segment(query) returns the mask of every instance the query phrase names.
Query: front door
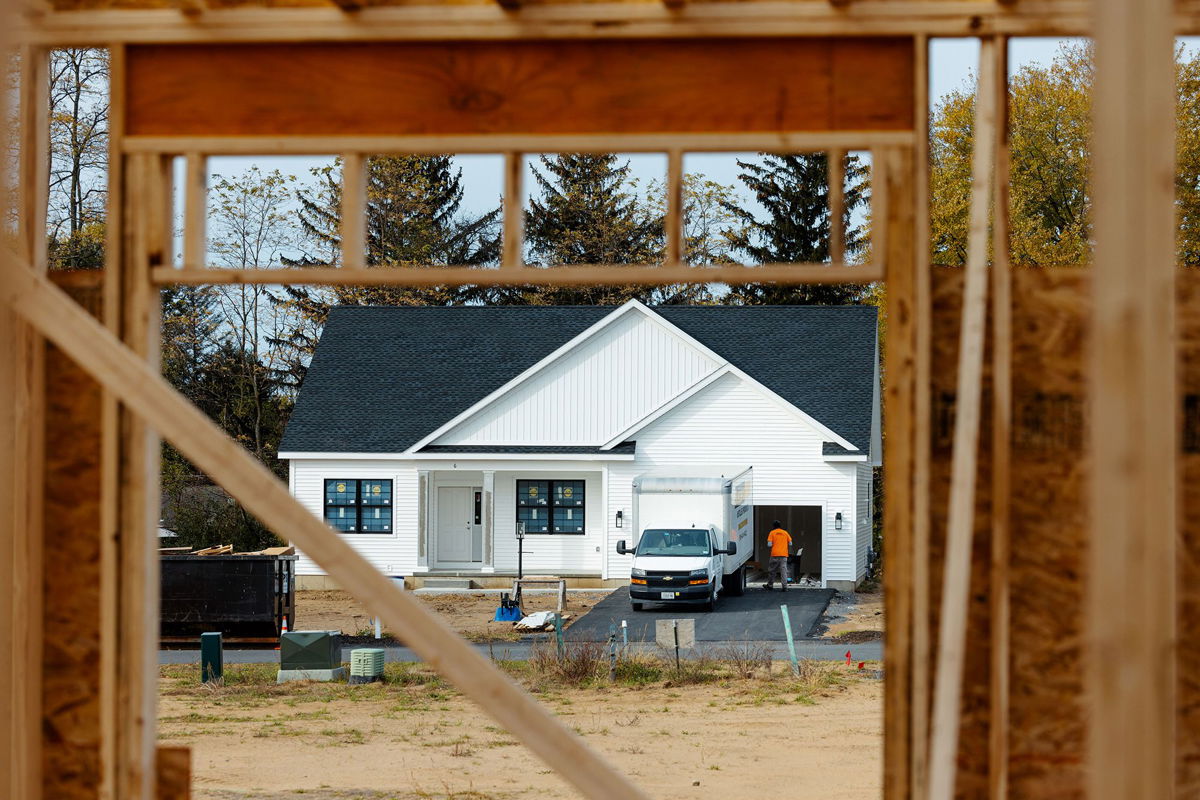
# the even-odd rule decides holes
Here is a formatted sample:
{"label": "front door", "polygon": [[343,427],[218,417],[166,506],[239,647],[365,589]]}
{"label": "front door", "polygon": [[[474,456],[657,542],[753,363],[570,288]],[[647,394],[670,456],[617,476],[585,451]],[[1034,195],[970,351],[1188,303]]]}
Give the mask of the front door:
{"label": "front door", "polygon": [[437,540],[437,562],[448,564],[464,564],[482,561],[479,515],[480,490],[467,487],[440,487],[438,491]]}

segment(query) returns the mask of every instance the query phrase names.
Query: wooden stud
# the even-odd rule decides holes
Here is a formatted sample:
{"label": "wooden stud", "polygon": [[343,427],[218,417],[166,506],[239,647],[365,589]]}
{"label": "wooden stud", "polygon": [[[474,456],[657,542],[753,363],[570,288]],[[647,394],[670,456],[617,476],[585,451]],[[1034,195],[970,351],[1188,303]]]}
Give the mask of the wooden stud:
{"label": "wooden stud", "polygon": [[842,263],[845,259],[845,227],[844,223],[845,205],[844,185],[845,181],[845,152],[839,149],[834,149],[827,152],[827,163],[830,221],[829,257],[832,263]]}
{"label": "wooden stud", "polygon": [[666,252],[665,264],[669,266],[683,265],[686,260],[686,248],[684,226],[684,187],[683,154],[680,150],[668,151],[667,183],[665,224]]}
{"label": "wooden stud", "polygon": [[164,747],[157,747],[156,758],[156,784],[154,796],[155,800],[188,800],[192,797],[191,788],[191,749],[186,747]]}
{"label": "wooden stud", "polygon": [[524,267],[524,182],[525,172],[524,153],[511,151],[505,154],[503,216],[503,228],[501,244],[501,268],[507,273]]}
{"label": "wooden stud", "polygon": [[975,113],[972,185],[968,234],[968,248],[960,341],[950,499],[944,564],[929,765],[929,800],[951,800],[955,795],[956,767],[970,582],[971,548],[974,524],[976,467],[981,411],[984,335],[986,322],[989,213],[994,177],[997,121],[996,117],[995,38],[981,40],[979,83]]}
{"label": "wooden stud", "polygon": [[334,5],[343,12],[348,13],[352,13],[360,11],[364,8],[364,4],[358,0],[330,0]]}
{"label": "wooden stud", "polygon": [[494,269],[417,267],[401,269],[325,267],[239,270],[218,268],[178,270],[167,267],[152,270],[152,280],[157,285],[281,284],[372,286],[390,285],[428,286],[458,283],[491,286],[527,283],[570,286],[601,285],[616,283],[658,285],[686,282],[772,282],[790,285],[809,283],[870,283],[884,279],[883,267],[875,264],[768,264],[755,266],[674,266],[573,265],[550,268],[524,267]]}
{"label": "wooden stud", "polygon": [[1009,221],[1008,40],[998,36],[993,55],[997,62],[993,77],[997,83],[995,95],[997,126],[996,178],[994,182],[993,225],[993,260],[990,274],[992,297],[992,420],[991,443],[991,563],[989,586],[991,637],[991,696],[989,718],[989,797],[998,800],[1008,797],[1010,662],[1010,532],[1012,393],[1012,276],[1010,258]]}
{"label": "wooden stud", "polygon": [[364,136],[360,135],[267,137],[263,136],[123,136],[124,151],[128,153],[148,152],[169,154],[200,152],[210,155],[314,155],[333,152],[372,155],[395,153],[410,154],[491,154],[509,152],[631,153],[636,152],[661,153],[676,149],[686,152],[740,152],[757,151],[773,153],[817,152],[834,147],[846,150],[870,150],[877,147],[910,145],[914,140],[912,131],[837,130],[816,132],[792,131],[709,133],[544,134],[400,135]]}
{"label": "wooden stud", "polygon": [[361,154],[351,153],[342,156],[342,187],[340,228],[342,269],[363,271],[366,266],[367,251],[366,232],[366,171],[365,160]]}
{"label": "wooden stud", "polygon": [[912,469],[911,624],[908,629],[911,640],[912,676],[909,714],[911,719],[909,788],[912,799],[925,798],[928,769],[928,739],[930,704],[930,577],[929,573],[930,533],[931,386],[932,318],[930,252],[927,244],[930,239],[929,174],[929,70],[929,40],[923,36],[917,38],[914,94],[916,98],[917,144],[914,174],[915,194],[915,252],[912,335],[914,343],[913,367],[914,371],[912,439]]}
{"label": "wooden stud", "polygon": [[[186,158],[184,193],[183,264],[184,269],[201,267],[208,262],[208,238],[207,231],[208,209],[208,196],[207,192],[208,176],[207,158],[201,153],[189,153]],[[172,259],[168,259],[167,263],[170,267]]]}
{"label": "wooden stud", "polygon": [[1090,335],[1089,440],[1091,458],[1090,539],[1086,569],[1087,595],[1084,632],[1087,675],[1088,758],[1086,791],[1091,800],[1137,797],[1167,799],[1175,796],[1177,478],[1179,403],[1176,382],[1176,222],[1174,204],[1175,73],[1172,0],[1146,0],[1140,3],[1096,2],[1093,177],[1095,247]]}
{"label": "wooden stud", "polygon": [[516,12],[521,10],[523,4],[521,0],[496,0],[497,5],[506,12]]}
{"label": "wooden stud", "polygon": [[917,278],[914,256],[919,247],[914,237],[914,216],[912,169],[913,149],[888,148],[874,153],[879,170],[874,185],[890,184],[887,191],[896,201],[886,204],[887,217],[876,216],[889,231],[887,250],[881,253],[886,263],[888,339],[884,352],[887,378],[884,388],[884,405],[887,409],[884,458],[885,502],[883,509],[885,538],[889,545],[888,557],[884,561],[884,588],[889,630],[884,653],[885,683],[884,754],[884,793],[887,798],[904,798],[908,789],[910,748],[908,708],[911,676],[911,640],[907,632],[911,623],[912,567],[909,543],[912,529],[913,416],[915,340],[914,294]]}
{"label": "wooden stud", "polygon": [[339,536],[292,497],[287,487],[205,415],[170,387],[153,367],[125,348],[104,328],[48,282],[6,254],[0,253],[0,298],[102,382],[150,427],[161,432],[186,458],[227,489],[236,500],[271,529],[293,541],[342,586],[351,587],[354,595],[422,658],[515,735],[584,796],[601,800],[635,800],[648,797],[557,719],[524,692],[419,601],[399,589]]}
{"label": "wooden stud", "polygon": [[19,166],[21,242],[23,255],[40,272],[47,268],[45,241],[46,237],[49,176],[49,52],[40,48],[26,47],[21,50],[20,97],[20,131]]}

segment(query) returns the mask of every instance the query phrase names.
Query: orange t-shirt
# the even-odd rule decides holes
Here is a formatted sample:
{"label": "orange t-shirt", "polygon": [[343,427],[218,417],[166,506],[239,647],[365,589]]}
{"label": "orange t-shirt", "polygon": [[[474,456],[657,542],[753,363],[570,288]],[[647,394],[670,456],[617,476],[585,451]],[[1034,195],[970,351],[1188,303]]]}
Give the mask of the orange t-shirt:
{"label": "orange t-shirt", "polygon": [[789,549],[792,539],[788,532],[780,528],[776,528],[769,533],[767,541],[771,549],[771,557],[785,557],[789,555]]}

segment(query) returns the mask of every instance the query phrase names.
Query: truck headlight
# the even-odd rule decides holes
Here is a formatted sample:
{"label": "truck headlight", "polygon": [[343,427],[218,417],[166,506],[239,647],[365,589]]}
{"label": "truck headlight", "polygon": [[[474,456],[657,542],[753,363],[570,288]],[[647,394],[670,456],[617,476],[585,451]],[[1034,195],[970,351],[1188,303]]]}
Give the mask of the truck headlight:
{"label": "truck headlight", "polygon": [[645,577],[646,573],[644,569],[636,568],[631,568],[631,577]]}
{"label": "truck headlight", "polygon": [[690,573],[688,583],[691,585],[707,584],[709,581],[709,576],[708,569],[700,569],[694,570]]}

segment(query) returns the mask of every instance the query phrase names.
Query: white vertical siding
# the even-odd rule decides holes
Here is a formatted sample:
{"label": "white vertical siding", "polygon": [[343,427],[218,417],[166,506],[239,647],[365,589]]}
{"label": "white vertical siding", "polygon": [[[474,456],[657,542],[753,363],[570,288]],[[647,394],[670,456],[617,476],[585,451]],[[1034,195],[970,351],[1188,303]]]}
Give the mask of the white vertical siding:
{"label": "white vertical siding", "polygon": [[[637,456],[635,462],[610,465],[609,490],[609,548],[620,538],[633,539],[628,527],[617,531],[611,524],[617,508],[631,509],[631,484],[634,476],[651,470],[690,469],[705,465],[721,467],[753,466],[755,505],[825,505],[823,571],[824,580],[854,580],[856,572],[855,499],[855,462],[826,462],[822,455],[822,436],[814,428],[733,374],[721,378],[637,434]],[[609,578],[628,575],[629,559],[609,552]],[[834,531],[833,518],[839,510],[843,515],[843,531]]]}
{"label": "white vertical siding", "polygon": [[870,547],[872,536],[872,518],[870,505],[873,485],[873,471],[871,465],[867,463],[857,463],[856,468],[856,512],[857,516],[856,535],[857,542],[856,551],[856,564],[855,581],[861,580],[864,576],[866,571],[868,551]]}
{"label": "white vertical siding", "polygon": [[[291,489],[297,500],[319,518],[323,517],[324,479],[391,479],[393,483],[393,511],[392,532],[383,534],[347,533],[341,535],[353,548],[387,574],[412,575],[417,562],[417,471],[412,465],[397,461],[319,460],[298,459],[291,461]],[[296,566],[297,575],[321,575],[325,571],[301,551]]]}
{"label": "white vertical siding", "polygon": [[535,445],[601,445],[673,398],[719,367],[719,363],[641,312],[628,313],[531,378],[434,441],[439,445]]}

